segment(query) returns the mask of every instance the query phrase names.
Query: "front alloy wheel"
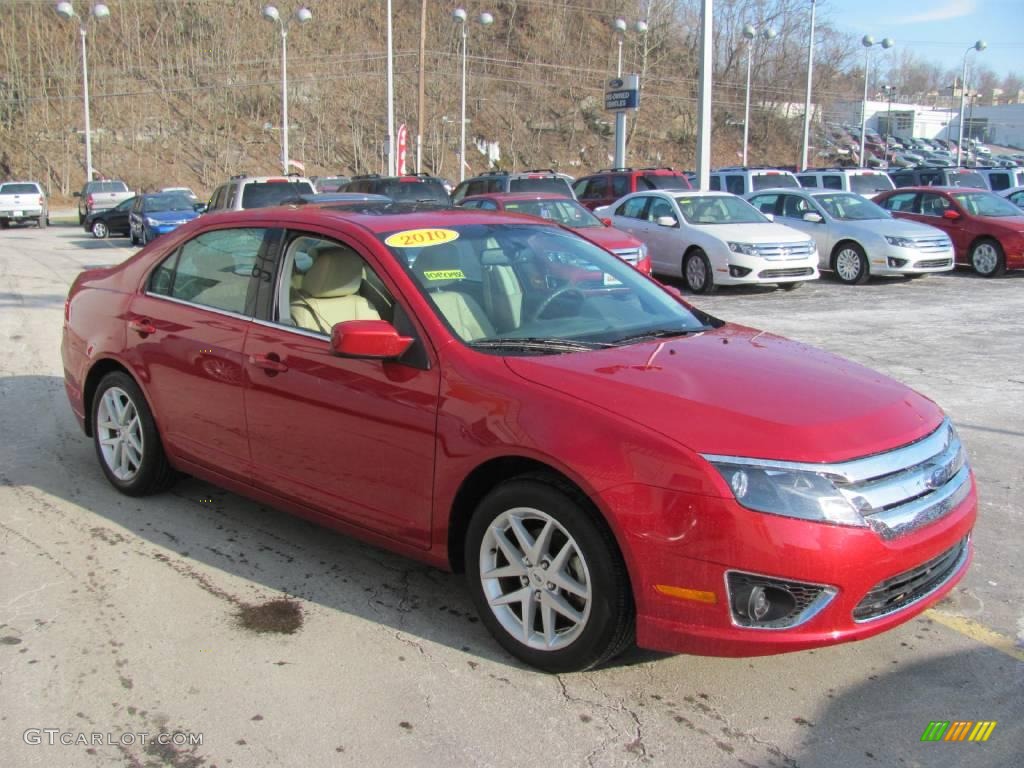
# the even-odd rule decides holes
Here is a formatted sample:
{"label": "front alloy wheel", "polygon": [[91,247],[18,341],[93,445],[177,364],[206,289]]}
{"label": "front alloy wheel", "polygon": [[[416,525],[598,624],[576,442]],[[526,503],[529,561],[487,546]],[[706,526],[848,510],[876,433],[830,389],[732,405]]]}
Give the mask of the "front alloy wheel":
{"label": "front alloy wheel", "polygon": [[867,259],[863,249],[855,243],[845,243],[840,246],[834,258],[834,268],[836,276],[840,282],[849,285],[860,285],[866,283],[870,275],[870,271]]}
{"label": "front alloy wheel", "polygon": [[574,490],[547,476],[528,476],[505,482],[480,502],[466,535],[467,581],[481,619],[505,649],[527,663],[550,672],[578,671],[595,666],[620,653],[633,638],[633,606],[625,566],[612,536],[587,501]]}

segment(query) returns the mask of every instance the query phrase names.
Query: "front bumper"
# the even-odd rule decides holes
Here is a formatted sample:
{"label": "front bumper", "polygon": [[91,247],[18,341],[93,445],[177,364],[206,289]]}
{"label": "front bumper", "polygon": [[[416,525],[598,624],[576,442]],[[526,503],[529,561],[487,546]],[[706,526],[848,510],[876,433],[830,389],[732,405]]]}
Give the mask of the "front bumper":
{"label": "front bumper", "polygon": [[[947,594],[965,573],[973,554],[969,537],[976,517],[977,498],[972,474],[968,495],[945,516],[905,535],[887,540],[871,529],[810,522],[747,510],[732,499],[694,495],[637,485],[622,486],[602,495],[604,502],[618,511],[617,519],[630,518],[628,525],[619,527],[632,580],[637,607],[637,641],[640,646],[660,651],[731,657],[769,655],[853,641],[884,632],[912,618]],[[731,608],[727,578],[730,571],[824,587],[835,593],[793,627],[777,628],[740,626]],[[854,618],[854,612],[871,593],[895,576],[907,574],[955,549],[963,541],[965,549],[946,574],[907,604],[872,618]]]}
{"label": "front bumper", "polygon": [[941,250],[923,251],[913,248],[886,245],[885,247],[871,252],[869,256],[871,274],[876,275],[895,275],[924,274],[954,270],[954,251],[952,247]]}
{"label": "front bumper", "polygon": [[722,285],[743,285],[772,284],[804,281],[818,279],[820,275],[818,268],[818,256],[816,251],[805,257],[793,259],[769,259],[729,251],[726,265],[717,264],[713,267],[715,282]]}

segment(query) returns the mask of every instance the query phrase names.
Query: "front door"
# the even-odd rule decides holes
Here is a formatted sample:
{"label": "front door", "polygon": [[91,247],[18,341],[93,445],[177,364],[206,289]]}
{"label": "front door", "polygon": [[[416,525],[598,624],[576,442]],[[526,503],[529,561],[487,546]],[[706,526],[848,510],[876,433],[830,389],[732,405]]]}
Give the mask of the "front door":
{"label": "front door", "polygon": [[[430,544],[436,423],[440,381],[439,370],[420,332],[374,270],[352,244],[310,233],[290,233],[281,259],[277,289],[261,321],[255,322],[246,339],[244,352],[247,381],[246,409],[256,484],[329,515],[411,545],[428,548]],[[329,333],[336,322],[382,318],[418,340],[400,361],[341,358],[331,353]]]}

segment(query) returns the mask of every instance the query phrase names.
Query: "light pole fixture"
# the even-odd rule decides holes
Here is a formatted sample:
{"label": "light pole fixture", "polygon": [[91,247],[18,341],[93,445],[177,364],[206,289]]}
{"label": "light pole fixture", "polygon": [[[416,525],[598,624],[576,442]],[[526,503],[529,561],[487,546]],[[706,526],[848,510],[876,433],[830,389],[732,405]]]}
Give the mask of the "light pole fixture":
{"label": "light pole fixture", "polygon": [[[460,132],[459,177],[460,182],[464,180],[466,163],[465,157],[466,139],[466,104],[467,82],[467,49],[469,17],[465,9],[460,7],[455,9],[452,14],[454,22],[461,25],[462,54],[461,59],[461,111]],[[492,14],[488,12],[479,13],[478,22],[484,26],[489,26],[495,21]]]}
{"label": "light pole fixture", "polygon": [[273,5],[265,5],[262,10],[262,17],[270,22],[278,25],[281,39],[281,80],[282,102],[281,147],[281,160],[283,172],[286,176],[290,169],[287,76],[287,39],[290,22],[294,21],[300,24],[306,23],[312,20],[312,13],[307,7],[300,7],[289,17],[282,17],[277,7]]}
{"label": "light pole fixture", "polygon": [[[620,168],[625,166],[626,122],[626,112],[621,110],[615,113],[615,140],[614,167]],[[622,78],[623,45],[626,33],[630,30],[630,24],[623,18],[619,17],[613,20],[612,28],[617,40],[617,61],[616,78]],[[643,20],[639,20],[632,25],[632,29],[639,34],[644,35],[648,32],[648,23]]]}
{"label": "light pole fixture", "polygon": [[59,2],[55,7],[56,13],[63,19],[71,21],[78,19],[80,30],[83,89],[86,180],[91,182],[93,175],[89,97],[88,70],[87,61],[87,24],[90,18],[100,22],[109,17],[110,13],[108,6],[102,3],[97,3],[91,6],[88,16],[84,19],[77,14],[71,2]]}
{"label": "light pole fixture", "polygon": [[775,30],[770,27],[755,28],[752,24],[746,24],[743,29],[743,35],[748,41],[746,85],[742,162],[743,167],[747,166],[748,160],[748,149],[750,110],[751,77],[754,43],[758,37],[766,41],[773,39],[776,35]]}
{"label": "light pole fixture", "polygon": [[892,122],[892,102],[896,92],[896,86],[892,85],[884,85],[881,89],[886,95],[888,102],[887,123],[886,130],[884,154],[887,165],[889,161],[889,155],[890,137],[893,131]]}
{"label": "light pole fixture", "polygon": [[987,48],[987,43],[983,40],[979,40],[965,50],[961,82],[961,92],[959,122],[959,134],[957,148],[957,167],[962,166],[962,148],[964,137],[964,127],[965,99],[967,88],[967,57],[972,50],[980,52]]}
{"label": "light pole fixture", "polygon": [[811,0],[810,29],[808,48],[807,74],[804,121],[803,125],[802,152],[800,170],[806,169],[808,160],[810,122],[811,118],[811,106],[815,25],[816,1]]}
{"label": "light pole fixture", "polygon": [[894,46],[894,41],[888,37],[876,42],[873,37],[869,35],[865,35],[861,42],[865,49],[864,97],[863,95],[859,161],[862,167],[868,167],[865,161],[866,143],[867,101],[868,91],[870,56],[870,51],[873,46],[880,45],[883,49],[888,50]]}

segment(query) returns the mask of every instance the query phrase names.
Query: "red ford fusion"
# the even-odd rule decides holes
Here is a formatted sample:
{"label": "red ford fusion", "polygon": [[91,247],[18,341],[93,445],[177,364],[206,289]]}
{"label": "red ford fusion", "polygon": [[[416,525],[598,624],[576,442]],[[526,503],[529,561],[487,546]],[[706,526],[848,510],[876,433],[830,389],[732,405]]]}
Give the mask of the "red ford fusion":
{"label": "red ford fusion", "polygon": [[557,223],[574,230],[583,238],[615,254],[645,274],[651,275],[652,267],[646,244],[627,233],[613,227],[605,220],[600,219],[584,206],[573,199],[551,193],[494,193],[467,197],[459,203],[460,207],[482,210],[503,211],[533,216]]}
{"label": "red ford fusion", "polygon": [[481,619],[510,654],[547,671],[581,670],[605,662],[634,642],[649,649],[723,656],[774,654],[865,638],[905,622],[945,595],[968,568],[977,503],[974,480],[956,431],[935,403],[894,380],[815,348],[713,318],[605,251],[560,226],[499,212],[307,205],[212,214],[185,225],[114,267],[86,271],[73,282],[66,305],[62,349],[67,395],[111,485],[132,497],[159,492],[184,472],[440,568],[462,571]]}

